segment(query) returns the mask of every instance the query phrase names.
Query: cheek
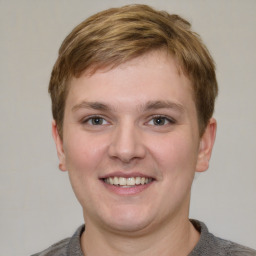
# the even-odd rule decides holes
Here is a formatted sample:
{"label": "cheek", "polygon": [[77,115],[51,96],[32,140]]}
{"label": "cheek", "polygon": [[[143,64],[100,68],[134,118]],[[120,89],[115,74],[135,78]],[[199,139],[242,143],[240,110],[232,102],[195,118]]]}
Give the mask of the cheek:
{"label": "cheek", "polygon": [[100,170],[102,166],[103,153],[104,149],[104,143],[99,143],[97,139],[90,138],[82,133],[77,132],[75,136],[73,134],[72,139],[66,140],[66,143],[64,143],[64,148],[66,161],[66,165],[68,172],[70,181],[74,192],[80,204],[84,206],[88,204],[90,205],[91,197],[90,191],[95,191],[95,184],[98,180],[98,170]]}
{"label": "cheek", "polygon": [[95,137],[91,138],[82,134],[76,133],[76,136],[72,135],[72,139],[68,140],[64,144],[64,151],[65,153],[67,170],[70,172],[77,172],[81,174],[85,174],[92,173],[96,167],[99,163],[105,148],[103,141],[99,138]]}
{"label": "cheek", "polygon": [[186,134],[173,133],[168,136],[162,138],[158,138],[158,140],[154,141],[152,149],[152,154],[155,158],[163,173],[163,175],[180,175],[181,173],[185,173],[189,171],[194,171],[196,164],[197,155],[196,144],[192,136],[186,136]]}

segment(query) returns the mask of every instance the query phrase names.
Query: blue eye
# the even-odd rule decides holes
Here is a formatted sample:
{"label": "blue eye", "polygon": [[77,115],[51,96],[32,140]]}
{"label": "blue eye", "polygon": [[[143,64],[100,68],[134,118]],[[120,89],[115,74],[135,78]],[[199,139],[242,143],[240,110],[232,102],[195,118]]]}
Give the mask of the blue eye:
{"label": "blue eye", "polygon": [[107,124],[107,122],[104,118],[97,116],[93,117],[91,117],[83,121],[83,123],[95,126],[98,126]]}
{"label": "blue eye", "polygon": [[149,123],[150,125],[159,126],[163,126],[171,123],[175,123],[174,121],[166,117],[162,116],[158,116],[153,118],[152,118]]}
{"label": "blue eye", "polygon": [[166,118],[162,117],[156,117],[158,118],[153,118],[153,121],[154,125],[162,125],[166,124],[167,121]]}
{"label": "blue eye", "polygon": [[90,122],[91,122],[92,125],[102,125],[104,120],[105,119],[98,117],[94,117],[96,118],[91,118]]}

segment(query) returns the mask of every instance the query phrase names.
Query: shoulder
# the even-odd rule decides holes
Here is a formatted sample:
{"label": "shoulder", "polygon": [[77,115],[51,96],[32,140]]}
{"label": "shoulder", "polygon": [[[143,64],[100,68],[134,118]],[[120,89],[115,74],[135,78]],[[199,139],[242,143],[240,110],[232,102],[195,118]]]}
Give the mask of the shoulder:
{"label": "shoulder", "polygon": [[67,248],[70,241],[70,238],[66,238],[54,244],[45,250],[41,252],[31,255],[33,256],[66,256],[67,254]]}
{"label": "shoulder", "polygon": [[77,256],[81,256],[83,255],[81,250],[80,243],[80,238],[86,226],[82,225],[76,231],[72,237],[64,239],[54,244],[45,250],[41,252],[31,255],[32,256],[67,256],[72,255]]}
{"label": "shoulder", "polygon": [[221,252],[225,253],[222,255],[242,256],[240,255],[247,256],[256,256],[256,250],[254,250],[245,246],[232,242],[231,241],[215,237],[217,247]]}
{"label": "shoulder", "polygon": [[201,233],[199,242],[189,256],[209,255],[228,256],[256,256],[256,250],[254,250],[245,246],[214,236],[213,234],[209,232],[205,224],[201,222],[195,220],[191,220],[191,221],[196,229]]}

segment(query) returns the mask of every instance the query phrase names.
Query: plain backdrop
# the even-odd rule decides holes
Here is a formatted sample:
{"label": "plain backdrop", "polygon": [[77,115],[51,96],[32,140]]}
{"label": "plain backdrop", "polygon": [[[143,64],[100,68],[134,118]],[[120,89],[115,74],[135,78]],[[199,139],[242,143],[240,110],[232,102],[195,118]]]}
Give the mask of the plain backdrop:
{"label": "plain backdrop", "polygon": [[90,15],[106,8],[132,3],[145,3],[172,13],[180,14],[191,22],[193,29],[201,35],[217,63],[217,74],[220,90],[215,113],[218,123],[217,138],[209,170],[196,178],[193,185],[190,217],[204,221],[212,232],[217,235],[251,247],[256,248],[256,89],[255,81],[256,66],[256,0],[250,0],[214,0],[175,0],[142,1],[78,0],[0,0],[0,157],[0,226],[1,256],[29,255],[43,249],[63,238],[72,235],[76,228],[83,222],[81,209],[69,184],[67,173],[63,173],[58,170],[58,161],[51,135],[51,120],[50,101],[47,90],[50,73],[57,56],[58,49],[62,41],[72,28]]}

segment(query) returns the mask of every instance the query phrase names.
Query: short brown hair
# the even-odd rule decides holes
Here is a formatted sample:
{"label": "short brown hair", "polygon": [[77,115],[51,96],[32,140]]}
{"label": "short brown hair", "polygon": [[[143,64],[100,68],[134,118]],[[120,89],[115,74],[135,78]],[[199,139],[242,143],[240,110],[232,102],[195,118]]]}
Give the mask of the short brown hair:
{"label": "short brown hair", "polygon": [[200,135],[202,135],[214,111],[214,104],[218,89],[216,78],[214,61],[198,35],[190,29],[190,23],[177,15],[171,15],[164,11],[158,11],[146,5],[129,5],[118,8],[112,8],[98,13],[90,17],[77,26],[73,30],[64,40],[59,50],[59,55],[52,71],[49,87],[49,91],[52,101],[52,109],[53,117],[56,121],[59,134],[62,136],[62,130],[66,97],[67,97],[69,86],[69,82],[72,77],[79,77],[84,71],[89,70],[94,73],[97,69],[105,67],[113,68],[120,64],[154,50],[163,48],[175,58],[179,66],[192,82],[199,125]]}

